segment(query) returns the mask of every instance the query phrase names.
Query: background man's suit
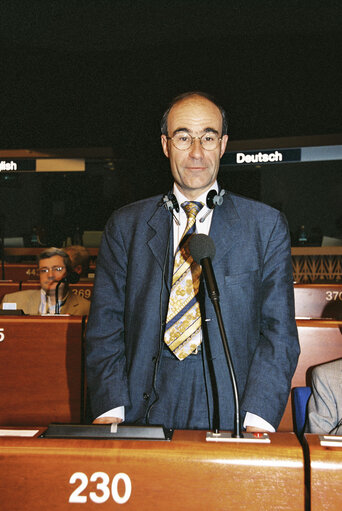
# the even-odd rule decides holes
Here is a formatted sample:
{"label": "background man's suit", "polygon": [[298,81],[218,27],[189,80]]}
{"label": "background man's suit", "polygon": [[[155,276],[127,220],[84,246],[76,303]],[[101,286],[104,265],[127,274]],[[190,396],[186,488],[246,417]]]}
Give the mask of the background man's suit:
{"label": "background man's suit", "polygon": [[[173,374],[167,384],[158,377],[164,363],[163,330],[167,310],[173,264],[172,215],[160,205],[160,197],[154,197],[127,206],[113,213],[106,226],[97,262],[96,277],[87,332],[87,374],[93,418],[120,405],[125,405],[127,422],[144,421],[149,406],[155,401],[157,409],[160,390],[170,393],[162,400],[163,408],[154,416],[150,415],[151,423],[162,420],[165,426],[178,428],[209,427],[208,416],[201,422],[185,409],[191,405],[191,388],[187,396],[179,395],[185,413],[182,420],[182,409],[175,411],[177,418],[168,416],[168,396],[170,403],[176,402],[178,389],[172,386]],[[213,265],[219,290],[222,313],[238,383],[242,413],[248,411],[260,416],[277,428],[287,402],[292,375],[296,367],[299,350],[294,314],[291,260],[287,225],[281,213],[263,204],[231,194],[226,194],[222,205],[215,207],[210,232],[217,250]],[[231,382],[213,307],[206,295],[203,306],[202,322],[210,340],[210,358],[216,378],[221,429],[232,429],[234,412]],[[211,421],[213,412],[212,384],[205,356],[202,394],[208,403]],[[191,355],[177,364],[191,364],[195,356]],[[183,380],[187,377],[187,366],[183,365],[185,374]]]}
{"label": "background man's suit", "polygon": [[[308,431],[312,433],[328,433],[335,428],[338,423],[342,418],[342,359],[341,359],[315,367],[312,373],[312,387],[313,391],[308,403]],[[342,434],[342,425],[333,432],[335,434]]]}
{"label": "background man's suit", "polygon": [[[2,303],[17,303],[17,309],[22,309],[26,315],[35,315],[39,314],[39,307],[41,299],[41,291],[40,290],[26,290],[8,294],[4,296]],[[90,302],[82,297],[74,294],[70,290],[68,296],[60,311],[61,314],[82,315],[87,315],[89,312]]]}

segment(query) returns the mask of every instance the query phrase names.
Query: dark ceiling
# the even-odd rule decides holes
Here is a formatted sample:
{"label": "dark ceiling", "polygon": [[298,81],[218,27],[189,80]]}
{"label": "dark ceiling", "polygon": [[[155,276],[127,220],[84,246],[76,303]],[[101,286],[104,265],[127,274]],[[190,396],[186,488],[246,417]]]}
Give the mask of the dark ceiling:
{"label": "dark ceiling", "polygon": [[57,0],[34,1],[0,0],[1,77],[0,86],[1,127],[0,132],[0,149],[15,148],[79,147],[105,146],[113,147],[117,158],[153,158],[159,155],[159,118],[173,95],[189,90],[204,90],[216,96],[228,112],[230,134],[232,140],[337,133],[341,133],[341,102],[342,0],[308,1],[228,0],[224,1],[178,0],[169,1],[141,0]]}

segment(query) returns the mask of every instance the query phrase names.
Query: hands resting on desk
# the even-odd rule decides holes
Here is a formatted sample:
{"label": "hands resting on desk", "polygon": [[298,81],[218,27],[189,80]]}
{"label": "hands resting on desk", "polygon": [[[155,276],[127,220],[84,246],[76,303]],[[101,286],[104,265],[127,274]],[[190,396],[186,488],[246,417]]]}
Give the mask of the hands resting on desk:
{"label": "hands resting on desk", "polygon": [[[93,421],[93,424],[111,424],[115,423],[118,424],[122,422],[122,418],[112,417],[100,417],[102,418],[98,418]],[[247,426],[246,431],[250,433],[255,432],[266,432],[265,430],[252,426]]]}
{"label": "hands resting on desk", "polygon": [[112,423],[118,424],[122,422],[122,420],[121,418],[113,417],[102,417],[95,419],[93,422],[93,424],[114,424]]}

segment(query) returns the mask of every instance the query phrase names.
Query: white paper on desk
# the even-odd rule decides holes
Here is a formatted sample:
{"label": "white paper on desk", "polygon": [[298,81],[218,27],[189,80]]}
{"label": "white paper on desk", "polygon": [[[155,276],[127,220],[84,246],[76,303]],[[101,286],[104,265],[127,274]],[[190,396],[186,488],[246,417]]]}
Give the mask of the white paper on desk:
{"label": "white paper on desk", "polygon": [[332,435],[320,435],[319,437],[321,446],[334,447],[342,447],[342,436]]}
{"label": "white paper on desk", "polygon": [[36,435],[39,431],[40,430],[20,430],[14,429],[16,430],[6,429],[0,429],[0,436],[4,436],[21,437],[32,437]]}
{"label": "white paper on desk", "polygon": [[2,309],[5,310],[15,310],[17,309],[17,305],[18,304],[14,303],[6,302],[8,303],[3,303],[2,305]]}
{"label": "white paper on desk", "polygon": [[45,313],[41,314],[41,316],[48,317],[66,317],[71,315],[68,313],[62,314],[48,313]]}

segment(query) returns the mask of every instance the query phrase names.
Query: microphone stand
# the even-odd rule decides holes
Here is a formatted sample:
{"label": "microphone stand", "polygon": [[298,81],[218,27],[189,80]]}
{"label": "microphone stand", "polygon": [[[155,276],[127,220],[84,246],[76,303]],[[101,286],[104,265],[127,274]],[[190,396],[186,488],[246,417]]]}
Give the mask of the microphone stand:
{"label": "microphone stand", "polygon": [[192,237],[190,241],[190,252],[194,260],[202,266],[203,274],[205,279],[208,295],[213,305],[216,315],[226,358],[230,374],[233,390],[235,408],[234,425],[234,429],[233,433],[220,433],[217,429],[213,432],[207,432],[206,441],[225,442],[238,442],[271,443],[268,434],[263,432],[247,433],[242,434],[241,429],[240,407],[237,383],[236,377],[225,331],[219,301],[219,293],[213,269],[211,260],[215,255],[215,247],[213,242],[210,237],[204,234],[197,234]]}
{"label": "microphone stand", "polygon": [[61,283],[67,283],[67,279],[66,277],[58,281],[55,290],[55,314],[60,314],[60,306],[58,298],[58,293]]}
{"label": "microphone stand", "polygon": [[[217,319],[222,342],[231,378],[233,389],[235,409],[234,426],[234,430],[232,434],[232,438],[243,438],[243,435],[241,431],[240,404],[239,403],[238,390],[236,378],[227,338],[225,331],[219,300],[219,292],[216,283],[212,266],[211,259],[209,258],[205,258],[200,261],[206,278],[207,288],[209,297],[213,305]],[[215,430],[215,434],[219,434],[219,431]]]}
{"label": "microphone stand", "polygon": [[55,314],[60,314],[60,307],[58,298],[58,294],[59,286],[63,283],[67,284],[69,283],[74,284],[78,282],[80,277],[80,276],[77,272],[73,271],[70,271],[67,276],[58,281],[55,290]]}

